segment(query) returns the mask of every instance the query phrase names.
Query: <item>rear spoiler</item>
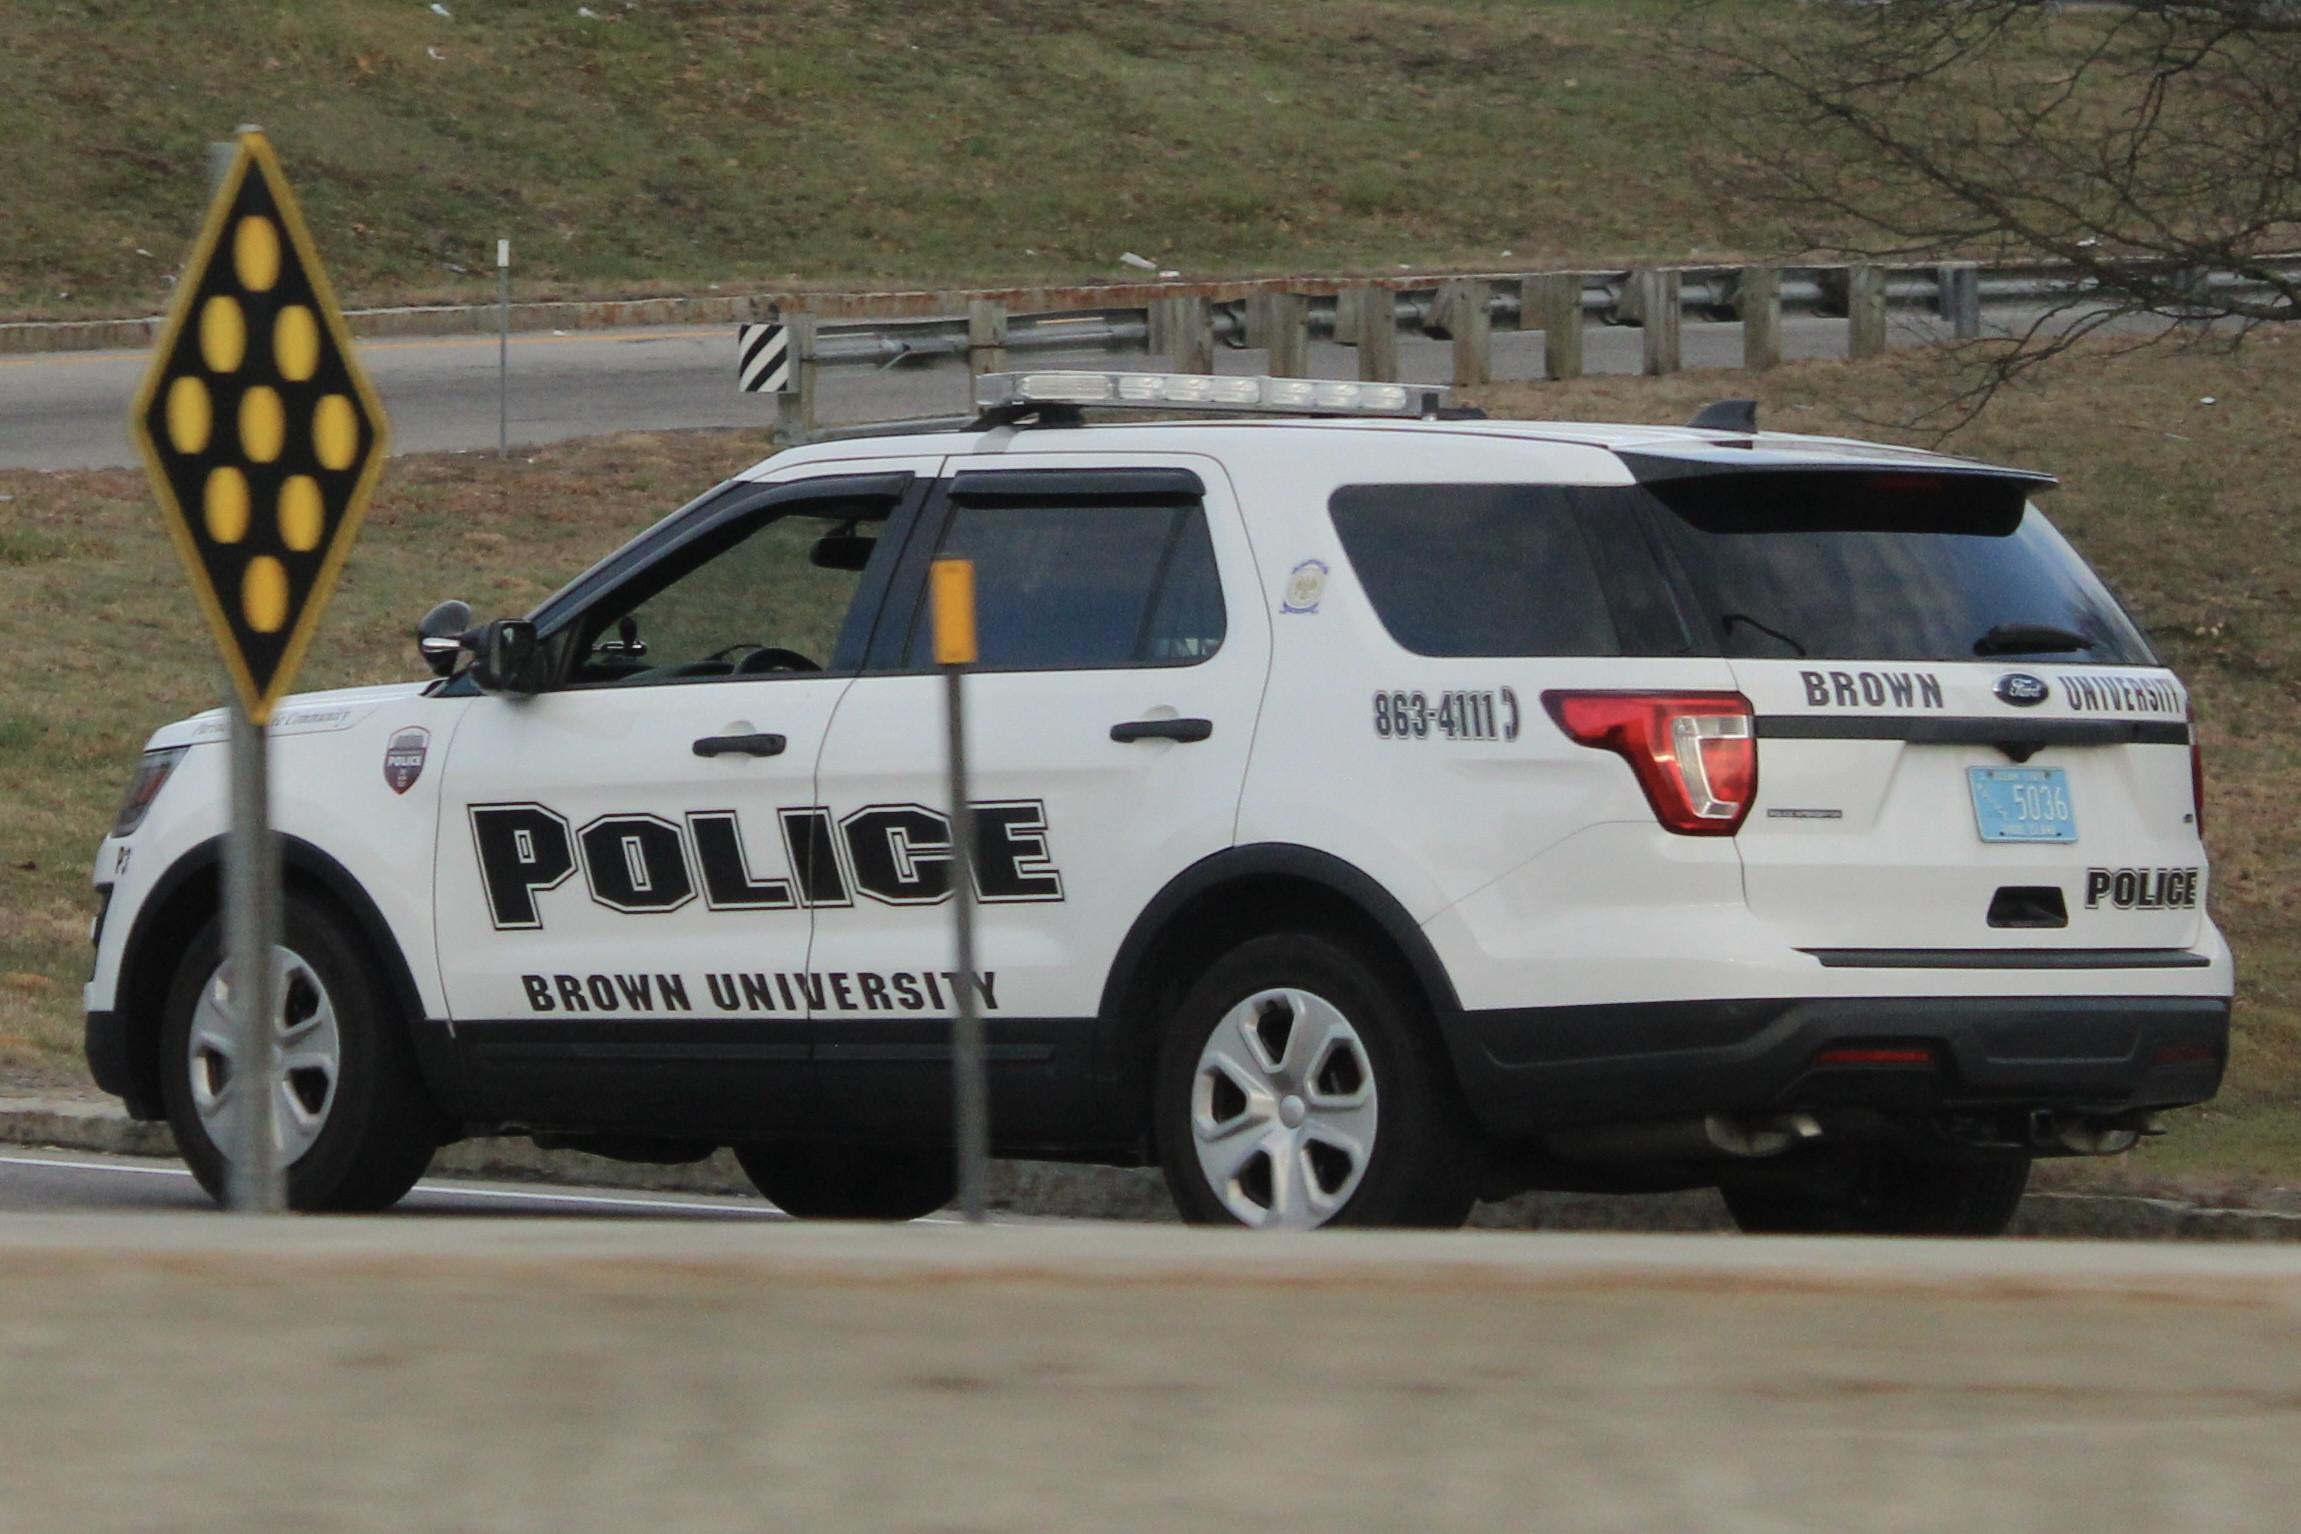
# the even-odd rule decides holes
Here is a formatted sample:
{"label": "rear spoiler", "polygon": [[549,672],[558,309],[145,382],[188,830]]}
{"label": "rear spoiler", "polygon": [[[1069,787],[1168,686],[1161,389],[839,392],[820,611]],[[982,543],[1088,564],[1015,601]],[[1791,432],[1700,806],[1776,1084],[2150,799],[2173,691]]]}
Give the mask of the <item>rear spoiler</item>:
{"label": "rear spoiler", "polygon": [[1694,526],[1708,533],[1865,531],[2010,536],[2021,524],[2029,498],[2059,484],[2051,475],[1887,448],[1816,452],[1812,444],[1778,448],[1689,441],[1616,451],[1640,485]]}
{"label": "rear spoiler", "polygon": [[1882,448],[1817,451],[1811,442],[1773,448],[1752,442],[1729,443],[1690,441],[1682,443],[1660,443],[1617,450],[1617,456],[1641,484],[1692,478],[1752,474],[1859,474],[1936,477],[1970,487],[1978,481],[2020,488],[2024,494],[2039,494],[2058,486],[2059,478],[2042,472],[1997,466],[1933,454]]}

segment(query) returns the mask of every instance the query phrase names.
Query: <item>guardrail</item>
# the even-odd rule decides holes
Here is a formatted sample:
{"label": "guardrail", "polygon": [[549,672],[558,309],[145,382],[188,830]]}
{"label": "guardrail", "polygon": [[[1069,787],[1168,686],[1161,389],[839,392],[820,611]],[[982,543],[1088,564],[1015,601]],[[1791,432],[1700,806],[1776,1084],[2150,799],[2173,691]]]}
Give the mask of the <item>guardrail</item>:
{"label": "guardrail", "polygon": [[[1742,326],[1745,368],[1763,370],[1779,364],[1784,314],[1816,314],[1848,320],[1846,357],[1857,361],[1886,351],[1889,315],[1897,310],[1931,313],[1958,339],[1980,336],[1985,305],[2079,305],[2099,284],[2065,267],[1946,263],[1921,267],[1876,265],[1654,267],[1607,271],[1380,279],[1291,279],[1228,285],[1156,284],[945,295],[790,296],[773,307],[792,331],[795,390],[782,397],[780,425],[793,440],[820,438],[814,404],[820,368],[896,366],[964,358],[972,374],[1007,371],[1016,356],[1094,350],[1164,356],[1174,372],[1212,372],[1217,347],[1263,349],[1269,376],[1305,376],[1309,340],[1317,336],[1356,348],[1361,381],[1398,381],[1397,336],[1416,333],[1453,342],[1452,384],[1471,388],[1493,379],[1492,338],[1497,326],[1544,333],[1544,377],[1565,380],[1583,372],[1583,330],[1589,321],[1640,328],[1643,373],[1670,374],[1682,366],[1681,323],[1685,315]],[[2198,273],[2189,282],[2200,298],[2268,290],[2266,285],[2227,274]]]}

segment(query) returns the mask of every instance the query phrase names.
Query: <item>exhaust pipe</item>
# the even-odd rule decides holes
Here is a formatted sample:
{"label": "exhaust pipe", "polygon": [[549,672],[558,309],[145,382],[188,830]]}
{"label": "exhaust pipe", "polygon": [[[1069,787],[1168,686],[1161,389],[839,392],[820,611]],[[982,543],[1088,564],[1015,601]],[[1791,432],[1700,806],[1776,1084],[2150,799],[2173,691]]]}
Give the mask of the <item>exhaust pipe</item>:
{"label": "exhaust pipe", "polygon": [[1819,1138],[1824,1131],[1810,1113],[1772,1115],[1709,1115],[1693,1119],[1612,1125],[1557,1131],[1544,1137],[1551,1151],[1563,1159],[1588,1162],[1638,1162],[1768,1158]]}

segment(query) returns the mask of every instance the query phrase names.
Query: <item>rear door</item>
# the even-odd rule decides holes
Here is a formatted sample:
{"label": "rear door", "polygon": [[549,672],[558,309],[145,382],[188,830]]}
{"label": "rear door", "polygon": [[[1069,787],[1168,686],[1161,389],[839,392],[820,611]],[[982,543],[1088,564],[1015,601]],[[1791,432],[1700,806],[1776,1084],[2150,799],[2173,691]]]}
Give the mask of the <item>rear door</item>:
{"label": "rear door", "polygon": [[[977,848],[979,951],[990,1048],[993,1126],[1004,1142],[1077,1139],[1092,1111],[1092,1026],[1114,954],[1146,902],[1185,867],[1230,845],[1267,667],[1269,638],[1239,511],[1218,465],[1200,456],[1064,454],[1060,466],[970,468],[955,475],[899,580],[913,594],[934,553],[974,562],[982,659],[966,680]],[[817,776],[854,889],[852,905],[817,912],[812,959],[819,1080],[835,1122],[859,1132],[946,1133],[950,1109],[949,1022],[954,996],[942,682],[917,607],[906,634],[885,623],[872,665],[839,701]]]}
{"label": "rear door", "polygon": [[1923,951],[1952,964],[1967,950],[2060,950],[2069,963],[2094,950],[2185,950],[2200,938],[2205,864],[2194,812],[2187,695],[2116,601],[2026,497],[2036,479],[1984,471],[1796,466],[1746,468],[1635,460],[1664,540],[1683,566],[1696,609],[1758,714],[1759,780],[1757,803],[1738,837],[1751,909],[1828,964]]}

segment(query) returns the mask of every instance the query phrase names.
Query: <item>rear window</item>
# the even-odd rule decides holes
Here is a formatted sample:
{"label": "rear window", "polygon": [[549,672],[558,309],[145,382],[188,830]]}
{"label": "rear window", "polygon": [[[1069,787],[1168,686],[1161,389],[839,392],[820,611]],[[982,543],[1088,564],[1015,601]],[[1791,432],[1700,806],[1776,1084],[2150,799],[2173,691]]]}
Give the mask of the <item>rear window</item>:
{"label": "rear window", "polygon": [[1599,559],[1568,496],[1555,487],[1523,485],[1401,484],[1344,486],[1329,501],[1332,518],[1351,566],[1385,628],[1403,648],[1429,656],[1619,656],[1624,648],[1600,573]]}
{"label": "rear window", "polygon": [[2049,658],[2061,664],[2154,664],[2145,637],[2080,557],[2012,482],[1936,475],[1811,471],[1696,476],[1647,483],[1665,533],[1687,571],[1707,643],[1734,657],[1956,661],[2000,657]]}

